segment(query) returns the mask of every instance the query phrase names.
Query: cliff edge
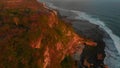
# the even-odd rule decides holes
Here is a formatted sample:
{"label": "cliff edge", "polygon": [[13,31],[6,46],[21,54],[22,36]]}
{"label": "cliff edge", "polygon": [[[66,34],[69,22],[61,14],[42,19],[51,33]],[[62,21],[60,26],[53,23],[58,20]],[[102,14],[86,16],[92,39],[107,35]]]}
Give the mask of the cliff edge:
{"label": "cliff edge", "polygon": [[[74,61],[70,59],[72,59],[72,55],[77,51],[76,48],[76,47],[81,46],[85,44],[91,46],[96,46],[96,43],[91,40],[87,39],[77,35],[71,27],[71,26],[65,23],[66,22],[59,18],[56,11],[53,10],[46,7],[43,3],[39,3],[35,0],[0,0],[0,68],[63,68],[66,66],[68,66],[72,68],[76,66],[72,65],[73,63],[74,65]],[[67,60],[64,58],[69,58],[69,60]]]}

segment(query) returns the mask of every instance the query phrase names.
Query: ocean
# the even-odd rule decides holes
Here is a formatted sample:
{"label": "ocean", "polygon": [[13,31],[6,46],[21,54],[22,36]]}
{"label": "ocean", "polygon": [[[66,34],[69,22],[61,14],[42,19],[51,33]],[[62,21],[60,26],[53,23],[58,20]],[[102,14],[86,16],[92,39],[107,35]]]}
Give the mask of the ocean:
{"label": "ocean", "polygon": [[69,14],[70,13],[76,14],[77,15],[73,17],[76,19],[81,20],[85,20],[89,21],[89,22],[100,26],[100,28],[104,30],[108,35],[109,33],[109,37],[107,36],[106,35],[104,39],[103,39],[106,45],[105,50],[106,56],[104,62],[109,68],[120,68],[120,2],[111,2],[111,1],[109,2],[105,1],[107,2],[99,1],[101,2],[95,1],[90,1],[92,2],[84,1],[51,1],[50,3],[46,2],[46,4],[50,7]]}

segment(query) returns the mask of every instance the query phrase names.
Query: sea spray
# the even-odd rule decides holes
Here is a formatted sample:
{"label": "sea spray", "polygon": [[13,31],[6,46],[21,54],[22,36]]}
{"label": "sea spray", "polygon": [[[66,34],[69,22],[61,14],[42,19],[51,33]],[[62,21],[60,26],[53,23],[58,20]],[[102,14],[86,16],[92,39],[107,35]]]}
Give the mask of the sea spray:
{"label": "sea spray", "polygon": [[73,10],[69,10],[57,7],[56,5],[55,7],[53,3],[45,2],[47,6],[51,8],[56,9],[59,11],[66,12],[73,12],[73,13],[78,15],[74,18],[80,20],[85,20],[89,21],[89,22],[100,26],[100,28],[104,30],[105,32],[106,30],[107,35],[109,35],[109,37],[107,36],[103,37],[105,38],[103,39],[106,45],[105,50],[106,54],[105,61],[104,59],[105,65],[106,63],[109,67],[110,68],[120,68],[120,64],[119,66],[120,62],[120,38],[113,33],[112,30],[109,29],[104,23],[104,22],[99,20],[99,18],[94,18],[90,15],[86,14],[88,13]]}
{"label": "sea spray", "polygon": [[99,20],[99,18],[93,18],[89,15],[84,12],[76,11],[72,10],[72,12],[76,13],[78,16],[75,17],[75,19],[85,20],[89,21],[89,22],[100,26],[100,28],[102,28],[106,33],[106,35],[104,37],[103,41],[104,41],[106,45],[105,50],[106,56],[104,61],[106,65],[107,64],[109,67],[110,68],[120,68],[120,64],[119,66],[120,62],[120,41],[119,43],[120,39],[120,38],[114,34],[113,33],[104,23],[104,22]]}
{"label": "sea spray", "polygon": [[111,30],[105,25],[103,21],[101,21],[97,18],[93,18],[89,15],[84,12],[76,11],[73,10],[71,11],[75,13],[79,15],[74,19],[86,20],[89,21],[89,22],[100,26],[100,28],[101,28],[107,32],[108,35],[109,33],[109,35],[114,42],[115,45],[120,55],[120,38],[113,33],[112,30]]}

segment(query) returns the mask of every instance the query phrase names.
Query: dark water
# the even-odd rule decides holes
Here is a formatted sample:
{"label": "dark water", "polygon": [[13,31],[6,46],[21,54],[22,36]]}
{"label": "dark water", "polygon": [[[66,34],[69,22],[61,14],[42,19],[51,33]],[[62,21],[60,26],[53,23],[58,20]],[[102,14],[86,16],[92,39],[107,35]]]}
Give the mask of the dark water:
{"label": "dark water", "polygon": [[[106,57],[104,61],[109,67],[110,68],[120,68],[120,1],[118,2],[106,2],[100,1],[102,2],[98,1],[100,2],[92,1],[88,1],[90,2],[86,1],[86,3],[84,0],[83,2],[79,1],[52,1],[51,3],[53,4],[50,4],[50,1],[48,6],[55,9],[60,10],[58,11],[62,10],[62,12],[66,14],[67,13],[69,14],[71,11],[72,13],[78,15],[74,18],[76,19],[80,19],[80,20],[82,19],[87,20],[91,23],[98,25],[109,34],[110,38],[105,37],[104,39],[103,39],[106,45],[105,49],[106,55]],[[72,16],[72,14],[69,15]]]}
{"label": "dark water", "polygon": [[114,34],[118,35],[120,38],[120,2],[80,2],[82,1],[78,2],[80,1],[75,2],[77,1],[74,1],[70,2],[61,2],[57,3],[59,2],[54,2],[55,5],[61,7],[65,9],[76,10],[82,11],[83,12],[87,12],[85,13],[89,14],[94,18],[99,18],[102,22],[103,20],[107,27],[108,27],[112,30]]}

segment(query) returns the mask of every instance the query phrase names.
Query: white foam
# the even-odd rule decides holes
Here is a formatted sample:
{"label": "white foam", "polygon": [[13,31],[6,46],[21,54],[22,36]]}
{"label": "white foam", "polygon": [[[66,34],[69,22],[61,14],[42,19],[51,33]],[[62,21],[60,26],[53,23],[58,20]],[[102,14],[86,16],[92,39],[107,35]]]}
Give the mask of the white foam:
{"label": "white foam", "polygon": [[104,29],[110,36],[114,42],[115,45],[120,55],[120,38],[113,33],[111,29],[110,29],[105,25],[103,21],[101,21],[97,18],[93,18],[89,15],[84,12],[77,11],[73,10],[69,10],[61,8],[59,8],[55,6],[51,3],[46,2],[46,5],[54,9],[65,11],[70,12],[70,11],[76,13],[78,16],[74,19],[80,19],[89,21],[89,22],[100,26],[100,28]]}
{"label": "white foam", "polygon": [[113,46],[114,44],[112,40],[113,39],[105,38],[104,39],[105,42],[108,46],[105,47],[105,50],[106,56],[104,60],[104,63],[108,65],[109,67],[110,68],[120,68],[120,64],[119,66],[120,62],[120,55],[116,52],[116,48]]}
{"label": "white foam", "polygon": [[120,38],[113,33],[112,30],[111,30],[104,24],[105,23],[101,21],[97,18],[93,18],[89,15],[83,12],[77,11],[72,10],[72,12],[73,12],[75,13],[79,15],[75,18],[78,19],[80,19],[89,21],[89,22],[100,26],[100,28],[101,28],[107,32],[107,35],[108,33],[111,38],[106,37],[102,40],[104,40],[106,45],[105,50],[106,56],[104,62],[107,66],[108,65],[109,68],[120,68]]}
{"label": "white foam", "polygon": [[110,29],[105,25],[103,21],[101,21],[97,18],[93,18],[89,15],[83,12],[77,11],[73,11],[75,10],[71,11],[75,13],[79,15],[75,18],[77,19],[80,19],[89,21],[89,22],[100,26],[100,28],[104,29],[109,35],[112,39],[113,40],[116,47],[120,55],[120,38],[113,33],[111,29]]}
{"label": "white foam", "polygon": [[100,28],[101,28],[107,32],[108,35],[109,33],[109,35],[111,38],[112,39],[108,38],[104,38],[103,40],[105,41],[106,45],[105,49],[106,55],[104,62],[110,67],[108,68],[120,68],[120,38],[113,33],[111,29],[110,29],[105,25],[103,21],[101,21],[97,18],[93,18],[89,15],[84,12],[77,11],[73,10],[69,10],[61,8],[55,6],[51,3],[46,2],[46,4],[48,7],[62,11],[68,12],[72,12],[78,15],[78,16],[75,17],[75,19],[85,20],[89,21],[89,22],[100,26]]}

